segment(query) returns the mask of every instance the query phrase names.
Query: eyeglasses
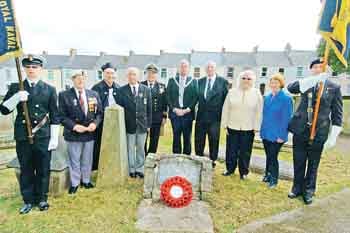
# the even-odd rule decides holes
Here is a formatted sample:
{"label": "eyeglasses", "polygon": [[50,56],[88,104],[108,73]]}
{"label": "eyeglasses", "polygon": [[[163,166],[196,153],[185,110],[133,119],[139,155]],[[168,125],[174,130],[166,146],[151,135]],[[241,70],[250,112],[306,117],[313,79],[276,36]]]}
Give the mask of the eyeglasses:
{"label": "eyeglasses", "polygon": [[28,65],[24,67],[29,69],[31,69],[29,68],[35,69],[39,68],[39,66],[33,65]]}
{"label": "eyeglasses", "polygon": [[251,78],[243,77],[242,76],[242,80],[246,80],[251,81],[252,79]]}

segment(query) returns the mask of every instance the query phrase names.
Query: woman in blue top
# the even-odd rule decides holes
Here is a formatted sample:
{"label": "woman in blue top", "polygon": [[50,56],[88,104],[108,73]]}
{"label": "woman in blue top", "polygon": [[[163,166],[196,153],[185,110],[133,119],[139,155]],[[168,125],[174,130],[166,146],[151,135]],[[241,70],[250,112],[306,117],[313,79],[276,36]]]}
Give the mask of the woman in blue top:
{"label": "woman in blue top", "polygon": [[278,182],[279,170],[278,155],[282,146],[288,139],[288,123],[292,115],[293,107],[292,98],[281,89],[285,86],[284,76],[278,73],[272,76],[269,83],[271,93],[265,97],[263,109],[263,118],[260,133],[261,139],[262,137],[266,156],[266,162],[265,175],[262,181],[267,183],[270,188],[276,187]]}

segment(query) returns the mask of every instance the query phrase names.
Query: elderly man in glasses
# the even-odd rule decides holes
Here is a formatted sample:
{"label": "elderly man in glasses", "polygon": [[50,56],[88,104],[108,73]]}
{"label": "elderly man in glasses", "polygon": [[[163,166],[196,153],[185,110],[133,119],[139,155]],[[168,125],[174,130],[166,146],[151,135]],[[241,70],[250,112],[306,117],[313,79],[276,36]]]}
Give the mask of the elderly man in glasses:
{"label": "elderly man in glasses", "polygon": [[246,70],[241,73],[239,77],[238,87],[230,89],[224,103],[222,114],[221,126],[226,129],[227,133],[226,142],[226,172],[222,175],[227,176],[233,175],[238,164],[238,166],[241,180],[246,179],[249,172],[249,167],[251,155],[255,132],[260,129],[263,101],[263,100],[259,90],[254,87],[256,77],[254,72],[250,70]]}
{"label": "elderly man in glasses", "polygon": [[[49,205],[47,201],[48,195],[50,171],[51,151],[56,149],[58,145],[59,128],[60,120],[58,113],[57,100],[57,94],[55,88],[40,80],[44,59],[38,56],[28,55],[22,61],[26,75],[26,79],[24,82],[24,91],[20,91],[18,83],[12,83],[0,106],[0,110],[2,114],[7,115],[17,108],[17,114],[14,126],[14,137],[16,141],[16,151],[20,166],[20,189],[24,203],[24,205],[20,210],[20,214],[28,214],[36,204],[41,212],[49,209]],[[33,144],[29,143],[22,102],[27,102],[29,115],[34,134]]]}

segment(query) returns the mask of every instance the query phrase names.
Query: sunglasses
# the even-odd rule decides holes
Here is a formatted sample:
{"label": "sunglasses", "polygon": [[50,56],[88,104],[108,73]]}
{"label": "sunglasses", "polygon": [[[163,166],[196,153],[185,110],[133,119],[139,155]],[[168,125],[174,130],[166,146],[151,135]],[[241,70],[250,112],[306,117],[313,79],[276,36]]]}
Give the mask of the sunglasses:
{"label": "sunglasses", "polygon": [[36,69],[40,67],[36,65],[28,65],[24,67],[30,69],[28,68]]}
{"label": "sunglasses", "polygon": [[242,77],[242,80],[246,80],[251,81],[253,79],[250,78]]}

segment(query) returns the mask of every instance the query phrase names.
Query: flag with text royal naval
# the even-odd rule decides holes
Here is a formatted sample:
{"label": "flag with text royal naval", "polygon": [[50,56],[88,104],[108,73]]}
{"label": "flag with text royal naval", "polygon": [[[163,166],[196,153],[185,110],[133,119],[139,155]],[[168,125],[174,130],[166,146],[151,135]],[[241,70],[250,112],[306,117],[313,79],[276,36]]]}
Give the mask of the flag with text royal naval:
{"label": "flag with text royal naval", "polygon": [[10,58],[17,57],[22,55],[21,40],[20,42],[19,30],[17,25],[15,16],[14,12],[14,8],[11,0],[0,0],[0,62],[4,61]]}

